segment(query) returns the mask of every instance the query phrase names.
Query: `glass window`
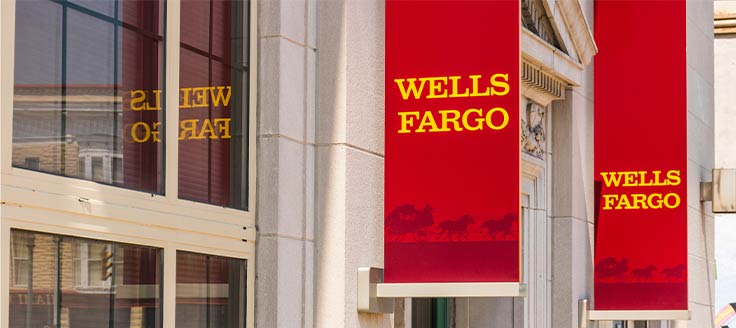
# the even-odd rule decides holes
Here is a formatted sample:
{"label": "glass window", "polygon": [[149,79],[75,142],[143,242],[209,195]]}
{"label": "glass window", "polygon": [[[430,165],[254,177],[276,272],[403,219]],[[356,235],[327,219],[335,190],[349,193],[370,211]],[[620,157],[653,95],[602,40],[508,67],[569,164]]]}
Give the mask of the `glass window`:
{"label": "glass window", "polygon": [[25,163],[26,167],[30,169],[37,170],[39,169],[40,158],[38,157],[26,157],[25,159]]}
{"label": "glass window", "polygon": [[[13,166],[65,176],[91,180],[154,193],[162,193],[163,148],[160,134],[163,117],[163,41],[164,21],[163,0],[18,0],[16,7],[16,27],[13,128]],[[91,172],[85,172],[85,163],[78,162],[91,153],[97,154],[90,160]],[[102,159],[120,158],[122,166],[113,168],[116,162]]]}
{"label": "glass window", "polygon": [[245,2],[237,0],[183,0],[181,8],[180,89],[179,112],[180,116],[179,141],[179,198],[240,209],[247,209],[248,135],[248,47],[247,34],[248,18]]}
{"label": "glass window", "polygon": [[185,252],[177,252],[176,328],[194,328],[209,327],[228,328],[245,327],[245,260]]}
{"label": "glass window", "polygon": [[14,240],[11,244],[11,252],[13,259],[13,269],[11,273],[13,276],[13,286],[18,287],[24,287],[28,285],[30,269],[29,264],[30,255],[33,245],[18,239],[20,240]]}
{"label": "glass window", "polygon": [[103,168],[103,157],[99,157],[95,156],[97,157],[92,157],[92,180],[97,181],[99,182],[104,181]]}
{"label": "glass window", "polygon": [[9,328],[42,327],[64,327],[87,328],[110,327],[134,327],[149,328],[162,327],[161,288],[161,249],[16,230],[11,230],[11,243],[14,253],[11,271],[11,276]]}

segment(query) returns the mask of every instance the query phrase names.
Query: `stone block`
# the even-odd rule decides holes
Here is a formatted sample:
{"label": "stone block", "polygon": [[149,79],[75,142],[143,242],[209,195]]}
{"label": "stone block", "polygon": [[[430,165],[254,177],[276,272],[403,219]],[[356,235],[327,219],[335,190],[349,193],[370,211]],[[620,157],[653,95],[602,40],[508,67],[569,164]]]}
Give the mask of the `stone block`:
{"label": "stone block", "polygon": [[[687,41],[687,62],[688,66],[694,68],[704,79],[708,84],[713,85],[714,82],[713,77],[714,67],[712,58],[714,58],[713,53],[713,18],[711,9],[709,16],[710,29],[704,29],[702,22],[697,21],[706,18],[702,17],[688,17],[687,22],[687,29],[686,33]],[[688,1],[690,3],[707,2],[700,0]]]}
{"label": "stone block", "polygon": [[284,36],[303,44],[306,42],[306,0],[268,0],[259,2],[259,31],[261,36]]}
{"label": "stone block", "polygon": [[714,94],[713,85],[708,83],[701,74],[696,71],[691,67],[687,67],[687,83],[688,93],[687,102],[688,112],[712,129],[715,125],[714,118],[715,114],[714,109]]}
{"label": "stone block", "polygon": [[305,218],[305,234],[304,238],[308,240],[315,240],[316,210],[316,202],[315,198],[316,188],[315,156],[316,148],[314,145],[305,145],[305,154],[306,158],[305,163],[305,190],[304,194],[305,210],[304,214]]}
{"label": "stone block", "polygon": [[261,327],[276,327],[278,320],[277,314],[278,302],[278,276],[274,273],[279,271],[278,262],[278,245],[277,238],[271,237],[260,237],[256,245],[257,249],[256,266],[257,270],[256,277],[256,298],[258,301],[258,306],[256,306],[256,326]]}
{"label": "stone block", "polygon": [[[317,52],[311,49],[306,49],[306,57],[307,55],[306,67],[307,73],[305,82],[307,87],[305,95],[306,99],[306,112],[305,116],[306,124],[306,135],[304,140],[308,143],[316,143],[316,107],[317,103],[316,99],[317,87],[317,79],[316,75],[317,67]],[[308,0],[312,2],[316,0]]]}
{"label": "stone block", "polygon": [[303,238],[305,219],[305,195],[304,191],[305,181],[305,146],[288,139],[283,138],[279,138],[279,160],[278,165],[279,169],[278,190],[278,233],[299,238]]}
{"label": "stone block", "polygon": [[304,241],[287,238],[275,238],[278,245],[278,258],[270,260],[277,260],[279,269],[270,273],[272,276],[275,271],[278,281],[277,298],[278,298],[276,311],[278,319],[278,323],[277,327],[302,327],[304,316],[304,281],[305,277],[304,273]]}
{"label": "stone block", "polygon": [[279,138],[269,137],[258,137],[257,143],[258,163],[258,173],[257,178],[258,188],[256,205],[258,214],[256,218],[258,227],[260,233],[274,233],[278,231],[278,226],[279,172]]}
{"label": "stone block", "polygon": [[346,153],[347,166],[346,179],[346,237],[350,246],[346,252],[348,257],[356,260],[355,273],[358,266],[383,266],[383,230],[384,206],[383,189],[384,185],[383,172],[383,159],[373,154],[351,148],[347,148]]}
{"label": "stone block", "polygon": [[688,301],[696,303],[706,305],[712,304],[714,289],[713,290],[714,273],[707,263],[707,261],[697,256],[689,255],[688,258]]}
{"label": "stone block", "polygon": [[314,242],[304,241],[305,252],[304,263],[305,263],[304,278],[304,328],[314,327],[314,316],[315,306],[314,302],[315,294],[315,279],[314,252],[315,246]]}
{"label": "stone block", "polygon": [[[273,90],[279,90],[280,83],[279,79],[280,69],[280,46],[281,40],[278,38],[263,38],[258,41],[259,45],[259,60],[258,89],[262,91],[258,93],[258,128],[257,132],[259,135],[266,134],[277,134],[279,122],[279,106],[280,98],[274,94]],[[271,3],[270,1],[261,2],[261,8]],[[263,90],[269,90],[269,92],[263,92]]]}
{"label": "stone block", "polygon": [[714,132],[713,128],[706,125],[706,124],[691,113],[688,113],[687,124],[688,154],[688,159],[695,161],[701,166],[705,168],[712,168],[714,163],[714,146],[713,142],[714,138]]}
{"label": "stone block", "polygon": [[278,74],[279,80],[278,91],[274,90],[261,89],[261,92],[265,93],[271,97],[278,96],[279,100],[279,108],[278,133],[299,140],[305,140],[305,131],[306,103],[306,53],[307,49],[282,38],[279,38],[280,57]]}
{"label": "stone block", "polygon": [[293,238],[303,238],[305,219],[305,195],[304,191],[305,181],[305,146],[283,137],[259,137],[259,181],[261,181],[258,194],[258,213],[257,222],[260,234],[275,234],[291,236]]}

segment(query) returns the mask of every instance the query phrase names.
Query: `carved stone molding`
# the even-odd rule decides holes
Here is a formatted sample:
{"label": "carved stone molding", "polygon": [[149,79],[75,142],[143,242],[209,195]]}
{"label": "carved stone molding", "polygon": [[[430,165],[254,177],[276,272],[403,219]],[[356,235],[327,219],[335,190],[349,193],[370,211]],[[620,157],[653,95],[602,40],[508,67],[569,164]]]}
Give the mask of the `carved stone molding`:
{"label": "carved stone molding", "polygon": [[521,113],[521,147],[523,152],[544,160],[544,154],[546,150],[546,109],[531,101],[529,101],[524,112]]}
{"label": "carved stone molding", "polygon": [[566,51],[563,44],[559,42],[552,24],[542,3],[541,0],[521,0],[521,15],[523,26],[546,42],[558,49],[566,53]]}
{"label": "carved stone molding", "polygon": [[598,51],[597,47],[595,43],[591,29],[585,17],[581,6],[579,0],[556,0],[555,4],[562,15],[563,21],[569,31],[580,60],[582,64],[586,66],[591,62],[592,58]]}
{"label": "carved stone molding", "polygon": [[736,34],[736,4],[731,1],[714,1],[714,33],[717,35],[723,35]]}
{"label": "carved stone molding", "polygon": [[535,65],[524,59],[522,62],[522,72],[521,76],[522,88],[522,96],[530,99],[542,106],[546,106],[550,103],[555,100],[563,99],[566,88],[571,84],[563,80],[554,74],[557,72],[550,70],[544,70],[539,66]]}

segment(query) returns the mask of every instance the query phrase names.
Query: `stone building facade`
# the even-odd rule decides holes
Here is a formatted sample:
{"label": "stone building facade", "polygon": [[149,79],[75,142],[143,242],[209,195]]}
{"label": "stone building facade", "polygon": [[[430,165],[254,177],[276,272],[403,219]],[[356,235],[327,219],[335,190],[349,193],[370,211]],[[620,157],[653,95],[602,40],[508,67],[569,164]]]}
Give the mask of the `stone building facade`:
{"label": "stone building facade", "polygon": [[[243,309],[244,319],[231,319],[251,327],[431,327],[439,310],[447,327],[496,327],[579,328],[578,302],[584,298],[593,301],[594,200],[593,161],[594,108],[593,95],[595,53],[593,0],[521,0],[522,90],[521,94],[522,210],[524,217],[523,273],[529,290],[526,298],[398,299],[392,314],[364,314],[357,311],[358,267],[383,267],[384,61],[385,1],[363,0],[259,0],[251,4],[250,54],[255,61],[248,68],[250,112],[248,150],[248,208],[236,209],[178,199],[176,175],[189,167],[176,164],[179,155],[194,149],[175,142],[167,142],[161,164],[166,172],[161,186],[166,193],[120,189],[112,173],[103,174],[102,185],[93,181],[91,156],[81,177],[79,159],[90,140],[68,139],[68,144],[52,146],[13,143],[14,65],[15,12],[22,0],[3,0],[0,11],[0,162],[3,206],[0,215],[0,327],[13,327],[8,311],[13,302],[14,258],[24,259],[8,247],[20,231],[39,232],[35,249],[53,249],[53,235],[152,248],[159,254],[147,265],[160,267],[159,280],[132,284],[141,302],[130,306],[123,318],[131,327],[159,319],[166,328],[187,326],[180,319],[191,313],[190,326],[197,326],[195,300],[206,298]],[[713,62],[713,1],[687,0],[688,157],[689,297],[690,321],[648,322],[649,327],[712,327],[714,281],[713,216],[708,202],[699,202],[699,181],[710,181],[714,165]],[[180,90],[178,65],[185,60],[178,47],[185,34],[188,1],[167,1],[167,37],[161,46],[167,48],[166,90]],[[69,149],[67,178],[32,171],[35,157],[52,172],[58,164],[39,159],[61,145]],[[198,280],[197,271],[210,260],[226,258],[231,268],[242,267],[246,273],[222,270],[222,281]],[[39,286],[57,279],[73,284],[74,269],[41,278],[50,271],[36,265],[47,255],[38,253],[32,266],[33,283]],[[63,326],[74,314],[74,307],[60,309],[50,320]],[[114,158],[124,153],[112,146],[103,172],[115,172]],[[168,126],[179,126],[179,111],[166,111]],[[165,104],[180,102],[179,91],[164,93]],[[184,263],[193,263],[190,278],[177,273]],[[165,129],[161,137],[177,141],[177,129]],[[600,322],[598,327],[620,327],[625,323]],[[205,254],[206,260],[187,258],[190,253]],[[112,285],[102,285],[100,291],[112,295]],[[225,296],[242,295],[245,305]],[[126,254],[126,264],[141,258]],[[74,258],[74,254],[57,254],[56,258]],[[641,327],[644,322],[630,322],[628,327]]]}

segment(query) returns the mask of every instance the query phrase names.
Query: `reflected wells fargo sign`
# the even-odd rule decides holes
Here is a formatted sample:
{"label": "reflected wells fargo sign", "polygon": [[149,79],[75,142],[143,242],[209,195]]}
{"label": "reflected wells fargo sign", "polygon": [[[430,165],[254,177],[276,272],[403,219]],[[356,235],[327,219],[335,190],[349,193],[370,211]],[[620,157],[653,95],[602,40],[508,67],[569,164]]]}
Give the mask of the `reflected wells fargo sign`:
{"label": "reflected wells fargo sign", "polygon": [[519,116],[520,58],[520,1],[390,1],[386,1],[385,99],[385,156],[384,281],[388,283],[491,282],[520,282],[520,120]]}
{"label": "reflected wells fargo sign", "polygon": [[[212,115],[218,115],[217,110],[228,107],[231,99],[231,86],[210,86],[206,87],[180,88],[179,110],[204,111],[201,118],[180,120],[179,127],[179,140],[224,139],[231,139],[230,131],[231,117],[209,118],[207,111],[210,108],[214,109]],[[134,90],[127,93],[124,101],[128,102],[128,108],[134,112],[157,111],[162,110],[161,90]],[[159,132],[161,121],[150,122],[146,121],[137,121],[124,127],[129,139],[136,143],[157,142],[161,141]]]}

